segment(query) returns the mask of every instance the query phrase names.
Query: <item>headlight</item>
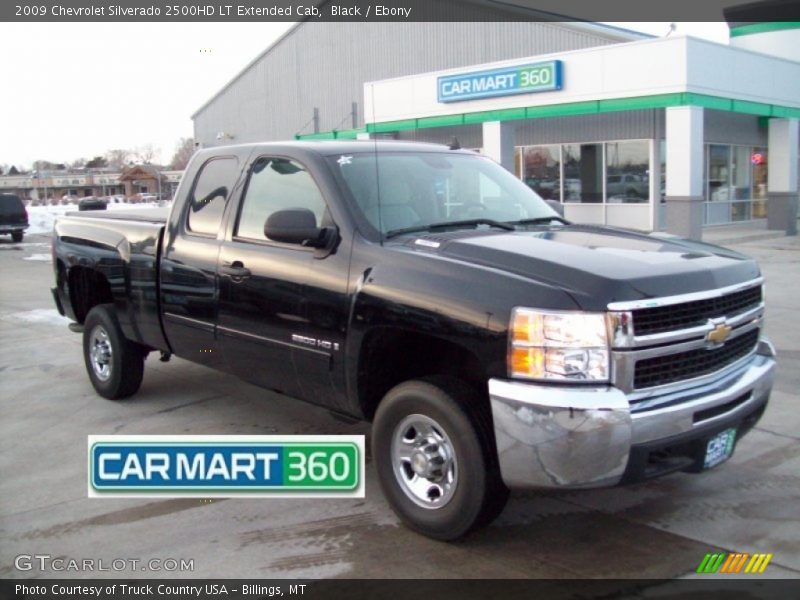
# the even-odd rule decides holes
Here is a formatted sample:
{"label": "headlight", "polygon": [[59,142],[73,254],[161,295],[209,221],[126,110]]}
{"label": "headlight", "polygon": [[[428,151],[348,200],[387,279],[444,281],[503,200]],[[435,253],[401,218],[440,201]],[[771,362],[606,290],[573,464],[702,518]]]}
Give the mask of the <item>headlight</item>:
{"label": "headlight", "polygon": [[601,382],[609,380],[609,347],[605,313],[565,312],[550,312],[516,307],[512,314],[509,334],[510,338],[508,364],[510,377],[572,381],[590,381]]}

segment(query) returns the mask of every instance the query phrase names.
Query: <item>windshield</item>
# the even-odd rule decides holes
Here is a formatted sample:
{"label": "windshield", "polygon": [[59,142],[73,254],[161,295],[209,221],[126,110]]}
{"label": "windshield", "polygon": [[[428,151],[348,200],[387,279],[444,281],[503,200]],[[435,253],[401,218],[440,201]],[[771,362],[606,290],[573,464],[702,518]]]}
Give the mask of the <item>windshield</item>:
{"label": "windshield", "polygon": [[488,158],[470,154],[438,152],[379,152],[376,169],[376,153],[356,153],[330,157],[332,167],[339,172],[365,219],[378,231],[384,234],[412,228],[423,230],[428,226],[471,220],[507,222],[558,216],[539,196],[512,174]]}

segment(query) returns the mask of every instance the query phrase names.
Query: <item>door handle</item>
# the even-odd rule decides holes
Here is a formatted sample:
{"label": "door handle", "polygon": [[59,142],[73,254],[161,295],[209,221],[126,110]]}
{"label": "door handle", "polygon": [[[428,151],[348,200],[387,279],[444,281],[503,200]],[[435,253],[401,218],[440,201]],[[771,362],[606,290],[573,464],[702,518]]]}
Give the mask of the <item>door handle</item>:
{"label": "door handle", "polygon": [[235,280],[241,280],[251,276],[251,271],[243,265],[242,261],[235,261],[231,263],[224,263],[220,268],[220,273],[228,276]]}

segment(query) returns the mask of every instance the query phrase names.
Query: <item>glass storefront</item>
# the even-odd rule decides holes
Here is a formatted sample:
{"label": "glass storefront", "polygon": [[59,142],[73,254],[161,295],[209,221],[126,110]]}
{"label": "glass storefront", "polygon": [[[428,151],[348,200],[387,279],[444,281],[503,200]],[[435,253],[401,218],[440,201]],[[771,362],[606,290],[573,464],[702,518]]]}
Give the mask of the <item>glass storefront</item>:
{"label": "glass storefront", "polygon": [[705,154],[704,225],[711,225],[745,221],[766,217],[766,178],[767,170],[766,149],[757,147],[716,144],[707,144]]}
{"label": "glass storefront", "polygon": [[603,203],[603,144],[567,144],[562,146],[564,166],[564,179],[563,194],[564,202]]}
{"label": "glass storefront", "polygon": [[648,141],[606,142],[606,200],[610,203],[646,203],[649,199],[650,154]]}
{"label": "glass storefront", "polygon": [[522,167],[524,171],[523,181],[544,199],[560,201],[561,179],[561,166],[560,145],[545,145],[543,146],[532,146],[521,148],[522,156]]}
{"label": "glass storefront", "polygon": [[543,198],[568,203],[598,204],[603,203],[627,203],[646,204],[650,199],[650,140],[636,140],[596,143],[525,146],[516,149],[515,173]]}
{"label": "glass storefront", "polygon": [[767,148],[755,147],[751,156],[753,190],[752,191],[752,218],[766,218],[767,214]]}
{"label": "glass storefront", "polygon": [[[651,201],[651,140],[627,140],[599,143],[577,143],[524,146],[516,148],[515,173],[543,198],[568,203],[595,205],[600,204],[609,205],[629,204],[644,205]],[[766,217],[767,181],[767,149],[762,147],[721,144],[706,144],[704,158],[704,202],[703,225],[709,225],[748,221]],[[658,227],[663,228],[665,224],[666,152],[664,140],[659,140],[660,177],[654,192],[658,200],[656,210]]]}

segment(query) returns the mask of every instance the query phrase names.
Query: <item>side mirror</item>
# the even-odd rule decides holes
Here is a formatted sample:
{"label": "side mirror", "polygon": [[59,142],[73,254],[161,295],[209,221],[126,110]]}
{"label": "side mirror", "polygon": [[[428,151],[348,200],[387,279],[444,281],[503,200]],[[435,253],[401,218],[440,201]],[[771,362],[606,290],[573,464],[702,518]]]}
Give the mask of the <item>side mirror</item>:
{"label": "side mirror", "polygon": [[267,238],[279,242],[319,248],[325,246],[328,241],[328,228],[317,228],[316,223],[316,218],[313,212],[304,208],[296,208],[277,211],[270,215],[265,223],[264,232]]}

